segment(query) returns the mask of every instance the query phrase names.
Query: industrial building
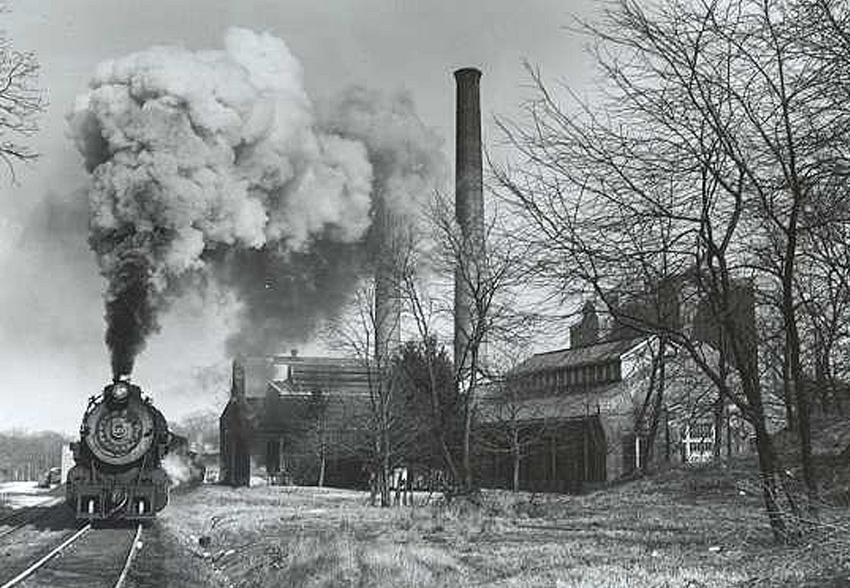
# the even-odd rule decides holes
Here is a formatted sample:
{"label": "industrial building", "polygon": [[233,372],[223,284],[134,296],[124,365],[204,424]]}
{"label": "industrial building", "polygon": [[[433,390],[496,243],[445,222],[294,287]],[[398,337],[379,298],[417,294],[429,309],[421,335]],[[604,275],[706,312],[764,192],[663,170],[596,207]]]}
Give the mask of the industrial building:
{"label": "industrial building", "polygon": [[369,479],[362,459],[369,408],[369,371],[362,363],[349,358],[303,357],[294,352],[287,356],[251,357],[234,359],[230,399],[220,418],[220,481],[237,486],[249,485],[252,474],[275,482],[311,485],[365,486]]}
{"label": "industrial building", "polygon": [[648,341],[644,339],[625,339],[536,354],[518,365],[503,384],[482,400],[478,418],[479,460],[482,483],[485,487],[519,488],[524,490],[565,492],[578,491],[590,484],[613,480],[636,467],[634,415],[637,390],[634,381],[642,367]]}
{"label": "industrial building", "polygon": [[[655,415],[647,397],[660,376],[651,374],[659,350],[657,337],[643,334],[617,321],[601,321],[592,302],[584,304],[581,321],[570,329],[570,348],[534,354],[514,367],[502,382],[489,386],[478,407],[479,473],[483,486],[540,491],[574,492],[626,476],[641,468],[645,459],[672,462],[700,462],[712,459],[722,440],[729,454],[750,451],[750,432],[732,408],[721,403],[722,419],[716,421],[717,393],[711,381],[686,357],[680,356],[666,365],[663,401]],[[697,337],[710,341],[714,328],[697,309],[681,303],[682,288],[667,295],[668,316],[677,321],[686,319]],[[751,303],[740,308],[741,320],[751,320]],[[649,430],[654,419],[656,431]]]}
{"label": "industrial building", "polygon": [[[535,354],[519,363],[502,381],[485,383],[475,409],[475,448],[478,479],[483,486],[567,492],[614,480],[639,468],[648,456],[689,461],[703,460],[716,449],[721,433],[701,405],[711,384],[684,361],[667,370],[668,387],[663,405],[646,414],[651,368],[659,340],[641,333],[623,320],[604,325],[590,301],[583,308],[581,321],[570,329],[570,348]],[[250,484],[251,471],[285,483],[367,486],[369,467],[365,461],[371,387],[378,375],[370,371],[368,360],[347,358],[305,357],[296,355],[244,358],[234,361],[230,400],[221,417],[221,481],[235,485]],[[476,262],[485,257],[479,84],[481,72],[470,67],[455,72],[457,89],[455,214],[465,248],[456,265],[454,292],[454,359],[461,392],[471,375],[467,349],[476,329],[474,289],[485,268]],[[399,342],[400,308],[392,258],[393,221],[377,201],[373,249],[375,273],[375,355],[386,359]],[[686,323],[703,333],[703,340],[718,349],[719,331],[698,304],[686,303],[689,276],[664,281],[658,288],[655,303],[633,299],[624,303],[625,315],[638,317],[647,312],[672,325]],[[741,320],[754,321],[751,290],[742,288]],[[736,434],[736,448],[745,448],[743,427]],[[733,437],[732,421],[727,414],[725,439]],[[646,429],[649,421],[656,423],[653,433]],[[647,444],[649,438],[656,440],[649,451]]]}
{"label": "industrial building", "polygon": [[[373,231],[369,246],[375,273],[374,344],[369,351],[376,357],[367,359],[280,356],[237,359],[234,363],[230,398],[220,418],[220,480],[231,485],[246,485],[250,483],[252,469],[269,477],[300,483],[363,485],[369,481],[363,457],[364,433],[369,412],[370,384],[378,376],[370,372],[369,363],[380,365],[400,343],[400,306],[395,258],[396,222],[378,194],[375,201]],[[479,83],[481,72],[473,67],[455,71],[457,93],[456,122],[456,217],[468,249],[465,259],[458,262],[455,284],[455,353],[467,378],[469,370],[464,352],[474,327],[471,274],[479,270],[475,261],[481,259],[484,245],[482,156]]]}

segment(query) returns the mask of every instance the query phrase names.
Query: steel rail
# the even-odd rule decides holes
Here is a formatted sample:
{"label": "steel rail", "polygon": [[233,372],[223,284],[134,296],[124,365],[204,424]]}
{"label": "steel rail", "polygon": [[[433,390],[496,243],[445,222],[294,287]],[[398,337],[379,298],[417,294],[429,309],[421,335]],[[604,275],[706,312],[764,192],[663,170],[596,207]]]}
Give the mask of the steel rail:
{"label": "steel rail", "polygon": [[70,537],[63,542],[25,570],[1,586],[0,588],[11,588],[21,582],[34,573],[66,548],[88,532],[91,528],[91,522],[77,531]]}
{"label": "steel rail", "polygon": [[139,523],[131,546],[120,575],[113,588],[121,588],[126,580],[134,557],[141,545],[140,539],[142,531],[142,524]]}
{"label": "steel rail", "polygon": [[[45,511],[37,511],[34,516],[26,517],[24,512],[18,513],[14,513],[0,520],[0,526],[19,515],[24,515],[24,519],[20,522],[11,526],[10,528],[0,531],[0,539],[24,527],[33,522],[42,518],[49,513]],[[36,508],[48,508],[61,503],[65,499],[61,497],[48,499],[30,507],[26,507],[27,509]]]}

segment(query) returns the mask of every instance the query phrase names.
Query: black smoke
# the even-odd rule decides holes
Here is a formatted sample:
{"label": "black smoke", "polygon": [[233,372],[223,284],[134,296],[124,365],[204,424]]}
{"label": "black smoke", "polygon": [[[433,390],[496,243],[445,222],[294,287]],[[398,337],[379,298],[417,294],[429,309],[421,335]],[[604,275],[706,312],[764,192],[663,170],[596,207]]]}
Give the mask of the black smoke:
{"label": "black smoke", "polygon": [[336,317],[350,296],[362,274],[365,266],[366,249],[363,242],[341,243],[325,235],[315,239],[307,249],[302,251],[287,251],[271,246],[251,250],[223,248],[213,252],[207,257],[216,280],[234,293],[242,304],[238,327],[228,338],[226,343],[228,354],[265,354],[284,351],[283,345],[307,343],[311,338],[316,328],[322,321]]}

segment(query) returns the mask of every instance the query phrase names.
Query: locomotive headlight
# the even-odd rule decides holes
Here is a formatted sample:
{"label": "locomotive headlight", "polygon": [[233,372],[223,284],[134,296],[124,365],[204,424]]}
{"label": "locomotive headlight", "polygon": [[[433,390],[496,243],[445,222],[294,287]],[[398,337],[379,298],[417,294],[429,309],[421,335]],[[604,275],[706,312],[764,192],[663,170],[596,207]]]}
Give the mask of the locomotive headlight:
{"label": "locomotive headlight", "polygon": [[114,400],[118,401],[122,401],[126,399],[129,395],[130,390],[128,385],[124,383],[117,383],[112,387],[111,394]]}

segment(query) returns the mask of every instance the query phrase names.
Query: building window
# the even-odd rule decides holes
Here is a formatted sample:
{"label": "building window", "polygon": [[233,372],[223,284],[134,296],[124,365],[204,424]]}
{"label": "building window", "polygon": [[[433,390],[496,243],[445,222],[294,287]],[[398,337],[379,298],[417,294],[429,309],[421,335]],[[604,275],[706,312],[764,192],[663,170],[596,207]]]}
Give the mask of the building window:
{"label": "building window", "polygon": [[685,461],[689,463],[697,463],[709,461],[713,458],[715,441],[715,435],[714,426],[712,422],[701,421],[687,425],[683,436],[683,446]]}

